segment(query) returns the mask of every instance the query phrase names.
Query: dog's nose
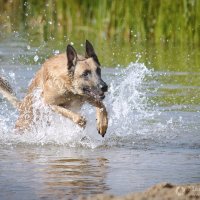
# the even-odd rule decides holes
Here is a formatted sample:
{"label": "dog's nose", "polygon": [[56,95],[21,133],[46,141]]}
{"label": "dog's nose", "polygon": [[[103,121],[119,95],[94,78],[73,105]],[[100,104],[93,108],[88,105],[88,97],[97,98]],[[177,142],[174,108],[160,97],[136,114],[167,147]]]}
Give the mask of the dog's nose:
{"label": "dog's nose", "polygon": [[108,90],[108,85],[104,82],[102,81],[100,85],[100,87],[103,92],[107,92]]}
{"label": "dog's nose", "polygon": [[105,84],[101,89],[103,92],[107,92],[108,90],[108,86]]}

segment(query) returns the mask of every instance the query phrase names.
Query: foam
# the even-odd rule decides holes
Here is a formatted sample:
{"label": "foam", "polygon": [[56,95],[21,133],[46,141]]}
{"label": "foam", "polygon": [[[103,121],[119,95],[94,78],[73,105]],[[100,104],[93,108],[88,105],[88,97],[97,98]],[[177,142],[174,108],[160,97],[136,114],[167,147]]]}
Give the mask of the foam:
{"label": "foam", "polygon": [[112,77],[106,77],[111,80],[108,94],[106,95],[105,104],[108,110],[109,116],[109,126],[105,138],[101,138],[96,129],[95,110],[92,106],[88,105],[83,106],[81,112],[87,119],[87,125],[84,130],[69,120],[55,113],[46,105],[45,105],[40,97],[40,90],[35,91],[34,95],[35,99],[34,108],[40,111],[39,121],[34,116],[34,121],[37,121],[37,126],[32,127],[32,130],[22,135],[15,134],[13,128],[16,117],[16,112],[12,110],[4,103],[0,105],[3,110],[3,113],[15,113],[13,117],[1,115],[0,118],[0,141],[6,143],[44,145],[50,144],[59,145],[66,145],[72,147],[81,146],[89,148],[95,148],[104,145],[116,145],[111,138],[125,137],[129,135],[146,134],[149,129],[147,121],[154,118],[155,112],[150,109],[148,103],[147,90],[145,87],[145,78],[152,75],[152,71],[146,68],[145,64],[139,63],[130,63],[126,68],[122,68],[117,70],[113,70]]}

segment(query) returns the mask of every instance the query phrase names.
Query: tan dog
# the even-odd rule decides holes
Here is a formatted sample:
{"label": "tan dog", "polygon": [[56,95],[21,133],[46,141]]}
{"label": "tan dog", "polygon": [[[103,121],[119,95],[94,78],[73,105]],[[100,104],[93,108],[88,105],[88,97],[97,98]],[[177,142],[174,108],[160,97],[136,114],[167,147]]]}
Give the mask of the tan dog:
{"label": "tan dog", "polygon": [[105,96],[104,94],[108,88],[107,84],[101,79],[101,73],[100,64],[96,54],[92,45],[89,41],[86,40],[86,52],[85,56],[77,55],[75,49],[70,45],[67,46],[66,53],[60,54],[49,59],[42,65],[41,69],[37,72],[28,89],[28,92],[23,101],[19,102],[13,93],[12,89],[7,81],[1,78],[0,79],[0,92],[18,109],[20,114],[15,127],[20,130],[27,130],[33,122],[33,92],[38,88],[42,90],[41,95],[45,103],[49,105],[52,110],[68,118],[81,127],[85,127],[86,123],[85,118],[76,112],[80,109],[83,104],[87,102],[96,107],[97,128],[99,133],[104,136],[106,132],[108,124],[107,111],[102,101]]}

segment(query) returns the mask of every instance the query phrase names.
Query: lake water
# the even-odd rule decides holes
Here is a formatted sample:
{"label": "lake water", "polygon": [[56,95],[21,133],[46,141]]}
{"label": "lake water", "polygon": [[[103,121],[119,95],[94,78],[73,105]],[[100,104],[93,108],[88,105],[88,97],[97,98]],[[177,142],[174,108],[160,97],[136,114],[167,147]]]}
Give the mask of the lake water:
{"label": "lake water", "polygon": [[[131,63],[124,66],[117,65],[107,66],[102,69],[103,77],[109,85],[109,91],[104,101],[109,113],[109,127],[105,138],[101,138],[96,131],[94,109],[86,104],[81,111],[88,119],[87,127],[84,131],[68,120],[54,113],[38,99],[38,92],[35,93],[36,99],[35,105],[41,109],[41,123],[30,132],[24,135],[16,135],[13,130],[14,124],[18,114],[5,99],[0,98],[0,199],[30,200],[35,199],[75,199],[80,195],[88,195],[100,193],[110,193],[118,195],[122,195],[130,192],[141,191],[152,185],[160,182],[183,183],[193,183],[200,182],[200,80],[200,72],[192,64],[190,70],[182,70],[181,66],[177,66],[178,71],[168,70],[163,66],[157,66],[154,71],[152,64],[144,64],[134,57]],[[30,81],[40,66],[37,61],[41,56],[36,54],[36,48],[30,46],[26,41],[8,38],[0,41],[0,74],[9,80],[19,98],[23,98]],[[51,121],[51,126],[46,122]],[[172,64],[174,58],[170,58]],[[26,63],[26,59],[30,61]]]}

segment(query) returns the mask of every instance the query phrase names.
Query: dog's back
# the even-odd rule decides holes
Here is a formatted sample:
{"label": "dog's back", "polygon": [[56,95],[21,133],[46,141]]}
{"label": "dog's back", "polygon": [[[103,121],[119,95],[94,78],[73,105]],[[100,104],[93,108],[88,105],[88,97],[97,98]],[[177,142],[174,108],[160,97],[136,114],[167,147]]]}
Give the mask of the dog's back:
{"label": "dog's back", "polygon": [[[66,55],[63,53],[50,58],[44,62],[42,66],[36,74],[30,85],[28,89],[28,93],[30,93],[34,91],[34,89],[39,88],[43,89],[44,86],[46,82],[52,79],[55,81],[56,78],[63,74],[66,74],[67,72],[67,65],[66,67],[67,60]],[[64,72],[62,71],[66,71],[66,73]]]}

